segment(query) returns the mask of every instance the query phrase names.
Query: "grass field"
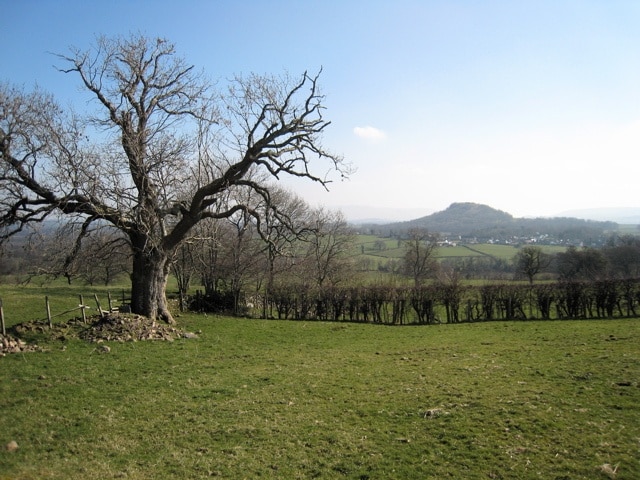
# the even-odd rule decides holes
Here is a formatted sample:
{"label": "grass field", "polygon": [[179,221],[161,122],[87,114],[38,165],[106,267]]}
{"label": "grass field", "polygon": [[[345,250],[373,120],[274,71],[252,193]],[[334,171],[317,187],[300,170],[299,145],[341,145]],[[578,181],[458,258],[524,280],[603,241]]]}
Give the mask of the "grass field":
{"label": "grass field", "polygon": [[[437,249],[435,257],[441,259],[448,258],[479,257],[487,256],[507,261],[512,261],[520,249],[513,245],[491,244],[471,244],[469,245],[443,246]],[[353,252],[354,256],[363,255],[380,259],[399,259],[403,257],[405,250],[403,244],[396,239],[391,239],[369,235],[357,235]],[[548,254],[553,254],[565,251],[567,247],[548,245],[540,245],[541,250]]]}
{"label": "grass field", "polygon": [[[376,479],[441,478],[470,479],[547,479],[640,478],[640,321],[634,320],[553,322],[515,322],[407,327],[317,322],[264,321],[184,314],[178,321],[187,331],[201,331],[199,338],[164,342],[112,343],[110,353],[100,355],[94,345],[75,340],[43,342],[46,351],[0,357],[0,446],[15,440],[20,448],[13,452],[0,450],[0,479],[171,478],[328,478]],[[40,289],[0,286],[0,296],[7,299],[23,296],[27,302],[4,301],[14,316],[28,319],[32,306],[43,302]],[[64,288],[48,292],[60,303]],[[72,304],[79,290],[69,290]]]}

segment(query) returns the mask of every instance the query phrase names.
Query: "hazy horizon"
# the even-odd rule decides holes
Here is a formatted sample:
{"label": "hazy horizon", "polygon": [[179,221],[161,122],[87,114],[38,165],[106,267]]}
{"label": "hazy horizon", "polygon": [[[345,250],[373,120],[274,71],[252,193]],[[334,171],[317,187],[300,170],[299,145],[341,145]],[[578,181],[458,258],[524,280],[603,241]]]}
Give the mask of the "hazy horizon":
{"label": "hazy horizon", "polygon": [[[348,221],[352,223],[388,223],[414,220],[445,210],[449,207],[439,210],[410,207],[403,208],[366,206],[362,205],[344,205],[335,207],[336,210],[340,210]],[[525,216],[530,218],[543,217],[573,217],[587,220],[606,221],[611,221],[622,224],[640,224],[640,207],[621,207],[617,208],[577,209],[564,211],[551,215],[537,215]],[[506,210],[502,210],[517,218],[520,217]],[[496,208],[488,204],[492,208]]]}

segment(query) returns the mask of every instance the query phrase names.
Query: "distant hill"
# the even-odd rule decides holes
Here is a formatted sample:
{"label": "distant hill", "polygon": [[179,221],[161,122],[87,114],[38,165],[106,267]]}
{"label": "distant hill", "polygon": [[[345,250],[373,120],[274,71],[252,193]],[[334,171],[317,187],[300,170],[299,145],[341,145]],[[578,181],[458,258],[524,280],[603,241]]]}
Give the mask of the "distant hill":
{"label": "distant hill", "polygon": [[510,214],[490,207],[485,205],[472,203],[453,203],[445,210],[423,217],[406,222],[401,222],[408,228],[416,228],[414,227],[426,228],[431,231],[448,232],[454,234],[467,234],[472,232],[485,230],[487,227],[496,228],[502,228],[509,227],[513,224],[514,219]]}
{"label": "distant hill", "polygon": [[453,203],[445,210],[412,220],[403,222],[397,222],[376,226],[377,231],[402,231],[414,228],[424,228],[432,232],[467,237],[490,238],[524,237],[544,234],[561,238],[588,238],[600,236],[609,231],[617,230],[619,224],[608,221],[596,221],[565,217],[539,218],[515,218],[508,213],[480,204],[467,202],[465,203]]}

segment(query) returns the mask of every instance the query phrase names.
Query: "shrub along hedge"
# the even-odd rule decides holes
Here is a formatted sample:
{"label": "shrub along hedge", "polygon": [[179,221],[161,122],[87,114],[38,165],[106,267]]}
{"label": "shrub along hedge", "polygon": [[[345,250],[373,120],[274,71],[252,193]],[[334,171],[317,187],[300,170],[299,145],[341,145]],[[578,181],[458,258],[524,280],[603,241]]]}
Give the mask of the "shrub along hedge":
{"label": "shrub along hedge", "polygon": [[533,285],[517,284],[491,284],[480,286],[438,283],[419,287],[372,286],[368,287],[332,287],[315,289],[302,285],[289,285],[276,287],[266,296],[253,298],[247,313],[263,318],[364,322],[394,324],[423,324],[471,322],[499,320],[620,318],[637,316],[640,311],[640,279],[608,280],[586,282],[562,282]]}

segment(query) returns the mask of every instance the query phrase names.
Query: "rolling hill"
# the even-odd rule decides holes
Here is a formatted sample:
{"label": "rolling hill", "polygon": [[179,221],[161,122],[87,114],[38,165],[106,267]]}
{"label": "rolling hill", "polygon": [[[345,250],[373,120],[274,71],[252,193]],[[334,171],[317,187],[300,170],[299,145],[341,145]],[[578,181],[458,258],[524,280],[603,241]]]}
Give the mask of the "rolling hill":
{"label": "rolling hill", "polygon": [[539,218],[516,218],[508,213],[480,204],[466,202],[452,204],[445,210],[412,220],[403,222],[397,222],[371,227],[380,232],[400,232],[415,228],[422,228],[445,235],[467,237],[475,237],[483,239],[494,238],[523,237],[546,235],[558,238],[590,239],[601,236],[618,229],[618,223],[607,221],[596,221],[565,217]]}

